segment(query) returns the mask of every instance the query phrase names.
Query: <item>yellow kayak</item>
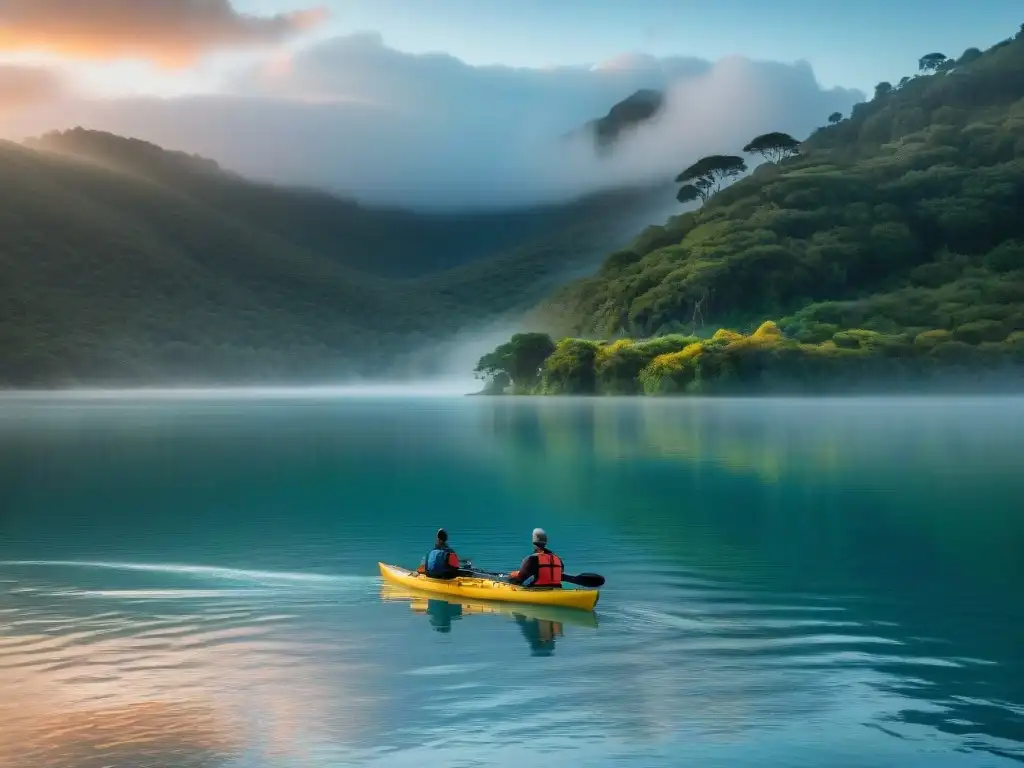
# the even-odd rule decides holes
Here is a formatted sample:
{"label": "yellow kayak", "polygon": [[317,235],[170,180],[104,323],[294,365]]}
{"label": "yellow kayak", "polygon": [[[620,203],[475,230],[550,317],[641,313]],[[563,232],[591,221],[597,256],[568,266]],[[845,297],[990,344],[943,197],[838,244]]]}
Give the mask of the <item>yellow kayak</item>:
{"label": "yellow kayak", "polygon": [[596,589],[574,588],[552,589],[535,589],[484,578],[472,577],[458,577],[448,580],[434,579],[410,570],[380,562],[379,566],[382,577],[389,582],[410,588],[432,593],[477,600],[556,606],[592,611],[599,600],[600,592]]}

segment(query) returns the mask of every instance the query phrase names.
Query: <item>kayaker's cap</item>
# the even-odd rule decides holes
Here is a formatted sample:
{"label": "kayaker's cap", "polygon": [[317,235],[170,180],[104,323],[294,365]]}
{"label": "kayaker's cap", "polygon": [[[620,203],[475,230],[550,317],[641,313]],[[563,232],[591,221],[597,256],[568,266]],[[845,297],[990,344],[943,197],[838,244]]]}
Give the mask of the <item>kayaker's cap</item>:
{"label": "kayaker's cap", "polygon": [[447,532],[443,528],[439,528],[436,535],[437,539],[443,542],[446,542],[448,538]]}
{"label": "kayaker's cap", "polygon": [[534,544],[546,545],[548,541],[548,537],[546,533],[543,529],[539,528],[534,528],[532,535],[532,540]]}

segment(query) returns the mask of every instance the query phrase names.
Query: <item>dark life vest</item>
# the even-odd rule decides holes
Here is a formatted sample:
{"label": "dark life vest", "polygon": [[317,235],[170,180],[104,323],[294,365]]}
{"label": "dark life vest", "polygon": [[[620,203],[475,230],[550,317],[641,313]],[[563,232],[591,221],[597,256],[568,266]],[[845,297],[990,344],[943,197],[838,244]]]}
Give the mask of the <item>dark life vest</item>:
{"label": "dark life vest", "polygon": [[426,575],[431,577],[440,578],[451,575],[453,571],[449,563],[449,555],[453,552],[449,547],[431,549],[426,558],[424,569]]}
{"label": "dark life vest", "polygon": [[561,586],[563,571],[563,564],[561,558],[549,551],[543,551],[535,554],[537,561],[537,574],[534,581],[530,586],[535,587],[552,587]]}

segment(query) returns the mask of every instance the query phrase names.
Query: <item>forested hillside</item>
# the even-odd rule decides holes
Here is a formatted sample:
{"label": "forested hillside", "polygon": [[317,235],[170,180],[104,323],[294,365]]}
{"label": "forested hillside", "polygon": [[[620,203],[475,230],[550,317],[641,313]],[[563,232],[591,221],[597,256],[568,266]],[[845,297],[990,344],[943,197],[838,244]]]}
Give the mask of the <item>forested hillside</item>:
{"label": "forested hillside", "polygon": [[[604,356],[628,355],[632,374],[627,389],[658,391],[736,374],[736,366],[711,354],[733,342],[733,353],[756,349],[762,362],[747,372],[757,380],[764,365],[779,363],[765,348],[785,341],[789,364],[818,344],[818,356],[843,356],[842,349],[894,358],[926,357],[928,361],[963,360],[981,350],[995,366],[1019,357],[1024,329],[1024,31],[984,52],[972,48],[954,59],[937,52],[921,56],[916,74],[895,85],[880,82],[871,101],[857,105],[850,116],[822,116],[830,122],[801,143],[780,135],[766,149],[763,136],[732,156],[699,159],[679,177],[681,201],[702,201],[701,207],[646,230],[628,247],[609,256],[596,275],[570,284],[545,302],[530,321],[534,329],[606,340],[679,334],[672,350],[649,345],[641,355],[624,340]],[[548,366],[592,366],[601,347],[579,339],[574,353],[554,353]],[[547,387],[549,391],[597,389],[600,377],[584,376],[585,384]],[[746,177],[747,158],[770,158]],[[766,333],[746,337],[768,319],[776,321]],[[639,373],[665,353],[664,359],[641,380]],[[732,333],[709,339],[721,327]]]}
{"label": "forested hillside", "polygon": [[[1017,282],[1024,223],[1024,39],[1003,43],[984,54],[968,50],[955,65],[907,79],[902,85],[879,84],[874,100],[856,106],[851,116],[816,132],[802,144],[800,153],[779,163],[763,163],[754,173],[715,194],[700,210],[676,216],[664,225],[647,229],[627,248],[610,256],[596,276],[573,284],[553,297],[547,306],[565,317],[568,332],[648,335],[690,328],[699,300],[705,325],[758,324],[765,317],[800,313],[783,326],[798,332],[813,319],[882,330],[998,318],[940,317],[939,306],[954,304],[1011,305],[1022,300],[1005,286]],[[892,315],[909,302],[917,313]]]}
{"label": "forested hillside", "polygon": [[370,208],[323,193],[253,183],[221,169],[214,162],[107,134],[79,130],[45,136],[29,145],[0,144],[0,312],[0,386],[28,386],[338,380],[353,375],[379,376],[401,367],[405,351],[538,301],[558,278],[596,263],[609,240],[627,241],[628,233],[671,199],[671,189],[623,190],[557,206],[507,212],[436,215]]}

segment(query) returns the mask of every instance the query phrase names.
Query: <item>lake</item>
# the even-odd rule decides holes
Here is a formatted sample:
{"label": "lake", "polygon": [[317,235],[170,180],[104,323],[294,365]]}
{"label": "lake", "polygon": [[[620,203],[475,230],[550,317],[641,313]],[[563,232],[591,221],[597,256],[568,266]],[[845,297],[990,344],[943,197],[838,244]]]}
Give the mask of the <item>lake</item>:
{"label": "lake", "polygon": [[[500,766],[554,762],[567,766],[1003,766],[1024,760],[1024,398],[759,400],[554,399],[193,394],[187,396],[9,397],[0,401],[0,765],[4,768],[282,768],[286,766]],[[381,586],[377,561],[416,566],[443,525],[456,551],[482,568],[511,569],[528,553],[531,529],[543,526],[570,572],[597,571],[608,579],[595,613],[558,613],[438,601]]]}

